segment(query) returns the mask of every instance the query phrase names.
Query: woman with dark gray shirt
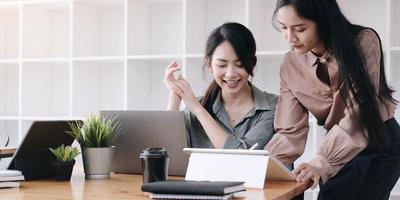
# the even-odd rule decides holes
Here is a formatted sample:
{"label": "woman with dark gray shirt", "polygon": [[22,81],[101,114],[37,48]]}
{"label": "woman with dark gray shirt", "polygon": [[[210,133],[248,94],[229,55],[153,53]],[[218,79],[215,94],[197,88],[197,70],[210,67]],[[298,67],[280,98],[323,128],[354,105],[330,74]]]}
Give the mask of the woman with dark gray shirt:
{"label": "woman with dark gray shirt", "polygon": [[189,138],[189,146],[199,148],[248,149],[255,145],[260,149],[272,138],[274,132],[273,125],[275,109],[278,98],[276,95],[264,92],[259,89],[250,82],[257,61],[256,54],[256,46],[254,38],[251,32],[244,26],[238,23],[225,23],[214,30],[209,37],[207,41],[203,70],[207,70],[213,75],[213,80],[203,97],[196,98],[187,80],[180,75],[176,80],[172,74],[180,69],[175,61],[168,66],[165,73],[164,83],[170,90],[170,94],[168,106],[168,110],[178,111],[182,99],[186,106],[186,122]]}

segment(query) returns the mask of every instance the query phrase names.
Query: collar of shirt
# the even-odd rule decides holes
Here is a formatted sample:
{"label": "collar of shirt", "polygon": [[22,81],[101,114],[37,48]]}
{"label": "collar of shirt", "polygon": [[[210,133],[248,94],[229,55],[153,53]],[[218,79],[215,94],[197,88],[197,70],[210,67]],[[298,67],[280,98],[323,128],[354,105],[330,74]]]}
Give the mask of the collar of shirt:
{"label": "collar of shirt", "polygon": [[[269,110],[271,109],[270,104],[268,101],[268,99],[264,93],[264,92],[259,89],[255,86],[253,84],[249,83],[252,88],[252,92],[253,98],[255,102],[255,106],[253,110],[246,115],[245,118],[253,116],[256,112],[258,110]],[[213,105],[213,110],[214,114],[216,114],[221,111],[221,110],[223,107],[221,91],[220,91]]]}
{"label": "collar of shirt", "polygon": [[327,63],[330,56],[329,52],[327,51],[325,51],[323,55],[320,57],[316,56],[315,54],[310,51],[308,51],[305,55],[311,67],[312,66],[318,66],[316,65],[320,62],[321,63],[325,63],[323,64]]}

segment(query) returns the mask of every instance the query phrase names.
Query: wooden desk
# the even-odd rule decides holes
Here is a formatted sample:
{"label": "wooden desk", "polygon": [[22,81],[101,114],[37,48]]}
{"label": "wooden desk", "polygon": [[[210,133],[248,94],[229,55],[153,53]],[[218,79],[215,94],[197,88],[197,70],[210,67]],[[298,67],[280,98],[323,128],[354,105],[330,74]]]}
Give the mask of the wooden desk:
{"label": "wooden desk", "polygon": [[[143,176],[137,175],[113,174],[111,179],[107,180],[85,180],[82,172],[75,173],[76,169],[70,182],[60,182],[53,180],[42,180],[21,182],[21,188],[0,189],[0,200],[24,200],[34,200],[38,199],[43,200],[79,200],[83,199],[98,200],[122,200],[127,199],[131,200],[150,199],[141,191],[142,177]],[[262,199],[290,199],[304,191],[310,187],[310,183],[282,182],[277,182],[267,181],[266,186],[264,190],[251,190],[249,189],[245,192],[239,193],[235,195],[235,199],[249,199],[253,200]]]}
{"label": "wooden desk", "polygon": [[12,157],[16,150],[16,148],[14,147],[0,147],[0,160],[1,158]]}

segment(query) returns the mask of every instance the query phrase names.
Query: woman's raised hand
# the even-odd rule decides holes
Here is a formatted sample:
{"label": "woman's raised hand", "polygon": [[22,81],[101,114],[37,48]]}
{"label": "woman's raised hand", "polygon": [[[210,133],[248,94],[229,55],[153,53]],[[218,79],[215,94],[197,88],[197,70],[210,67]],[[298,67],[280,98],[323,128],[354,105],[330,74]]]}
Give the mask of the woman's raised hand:
{"label": "woman's raised hand", "polygon": [[177,81],[176,80],[174,77],[174,72],[181,70],[176,61],[173,61],[173,62],[169,64],[165,71],[165,76],[163,81],[166,86],[170,91],[174,91],[174,92],[178,89],[180,89],[173,83]]}
{"label": "woman's raised hand", "polygon": [[166,69],[165,72],[165,76],[163,81],[166,86],[170,91],[169,99],[168,101],[167,110],[178,111],[180,106],[181,101],[181,97],[177,94],[182,92],[176,83],[177,81],[174,77],[174,72],[178,71],[181,69],[180,68],[176,62],[177,61],[173,61]]}
{"label": "woman's raised hand", "polygon": [[179,75],[179,76],[175,83],[178,88],[180,89],[175,90],[176,94],[180,96],[190,111],[195,113],[196,111],[196,109],[201,109],[202,107],[198,100],[197,99],[188,81],[181,75]]}
{"label": "woman's raised hand", "polygon": [[180,68],[176,62],[177,61],[174,61],[166,68],[165,72],[164,83],[170,91],[181,98],[185,103],[189,110],[193,112],[197,109],[201,107],[201,105],[198,101],[188,81],[180,74],[178,78],[174,78],[174,72],[178,71],[181,69]]}

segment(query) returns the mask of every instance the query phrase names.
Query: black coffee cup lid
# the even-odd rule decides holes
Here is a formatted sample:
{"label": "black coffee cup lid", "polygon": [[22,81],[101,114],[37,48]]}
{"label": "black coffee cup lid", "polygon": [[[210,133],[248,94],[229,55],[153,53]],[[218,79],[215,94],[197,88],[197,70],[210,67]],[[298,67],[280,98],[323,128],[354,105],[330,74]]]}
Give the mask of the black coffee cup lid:
{"label": "black coffee cup lid", "polygon": [[168,154],[165,148],[157,148],[151,147],[153,148],[147,148],[142,151],[139,157],[142,158],[150,158],[148,157],[155,158],[168,157]]}

